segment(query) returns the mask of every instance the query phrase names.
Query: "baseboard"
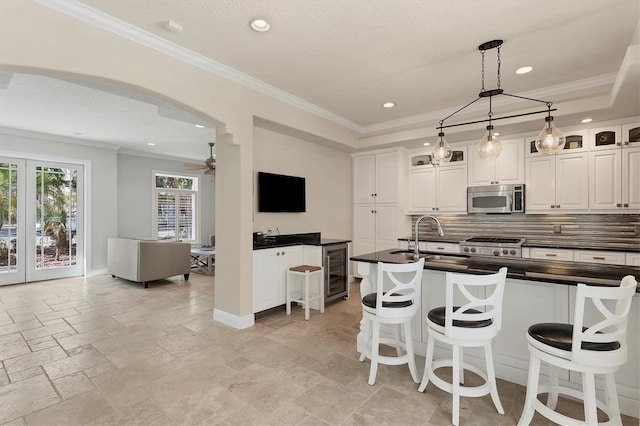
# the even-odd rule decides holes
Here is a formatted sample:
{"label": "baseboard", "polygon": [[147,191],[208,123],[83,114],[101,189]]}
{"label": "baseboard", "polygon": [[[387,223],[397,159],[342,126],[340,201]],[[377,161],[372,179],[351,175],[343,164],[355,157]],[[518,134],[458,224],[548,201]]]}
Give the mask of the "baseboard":
{"label": "baseboard", "polygon": [[86,276],[91,276],[104,275],[108,274],[108,272],[107,268],[102,268],[104,269],[99,269],[91,270],[87,271]]}
{"label": "baseboard", "polygon": [[213,320],[234,328],[237,329],[245,329],[251,327],[255,324],[255,319],[253,314],[241,317],[231,314],[214,308],[213,315]]}

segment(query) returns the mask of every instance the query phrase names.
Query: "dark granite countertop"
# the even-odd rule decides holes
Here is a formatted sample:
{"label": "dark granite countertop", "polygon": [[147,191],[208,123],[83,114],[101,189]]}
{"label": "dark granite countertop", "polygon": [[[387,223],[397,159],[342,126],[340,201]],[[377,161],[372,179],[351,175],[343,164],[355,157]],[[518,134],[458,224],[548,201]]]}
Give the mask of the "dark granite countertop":
{"label": "dark granite countertop", "polygon": [[[517,279],[548,282],[571,285],[582,283],[596,285],[602,285],[617,286],[625,275],[632,275],[640,280],[640,268],[628,266],[607,265],[573,262],[538,260],[522,258],[499,258],[476,256],[471,257],[462,255],[443,255],[439,253],[432,253],[435,257],[425,259],[425,269],[437,270],[475,274],[492,273],[496,272],[503,266],[508,267],[508,277]],[[412,261],[411,253],[408,253],[402,249],[391,249],[352,257],[349,260],[372,263],[382,262],[389,263],[407,263]],[[640,293],[640,287],[635,291]],[[442,256],[438,260],[438,255]]]}
{"label": "dark granite countertop", "polygon": [[319,232],[313,233],[289,234],[266,236],[260,241],[253,241],[253,249],[255,250],[302,245],[326,246],[351,242],[351,240],[345,239],[322,238]]}
{"label": "dark granite countertop", "polygon": [[[537,247],[546,248],[569,249],[595,250],[600,251],[613,251],[640,252],[640,238],[633,242],[617,240],[618,241],[594,242],[593,240],[577,239],[569,237],[565,237],[556,239],[547,239],[525,236],[525,241],[522,247]],[[451,235],[451,236],[440,237],[436,236],[420,239],[421,242],[440,242],[457,243],[472,236]],[[400,241],[414,241],[410,236],[397,239]]]}

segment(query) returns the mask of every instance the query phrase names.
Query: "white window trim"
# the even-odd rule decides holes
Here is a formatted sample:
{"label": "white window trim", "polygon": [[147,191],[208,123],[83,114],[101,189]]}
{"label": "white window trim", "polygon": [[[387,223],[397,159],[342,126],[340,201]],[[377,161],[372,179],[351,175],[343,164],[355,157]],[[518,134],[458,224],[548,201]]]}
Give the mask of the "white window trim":
{"label": "white window trim", "polygon": [[196,193],[195,220],[195,240],[185,240],[193,245],[199,245],[201,240],[200,236],[201,230],[201,207],[202,175],[194,173],[159,170],[153,169],[151,176],[152,210],[151,214],[152,220],[152,235],[156,240],[158,237],[158,227],[157,204],[157,191],[159,190],[156,186],[156,174],[193,178],[196,182],[197,190],[189,192]]}

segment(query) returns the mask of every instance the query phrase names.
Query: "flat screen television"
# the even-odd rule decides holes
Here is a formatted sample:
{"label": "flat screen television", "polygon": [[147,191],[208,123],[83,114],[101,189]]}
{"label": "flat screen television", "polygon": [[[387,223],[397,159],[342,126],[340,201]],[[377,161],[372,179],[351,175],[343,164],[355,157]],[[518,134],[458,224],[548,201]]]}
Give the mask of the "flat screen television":
{"label": "flat screen television", "polygon": [[306,201],[305,178],[264,172],[258,172],[258,212],[306,212]]}

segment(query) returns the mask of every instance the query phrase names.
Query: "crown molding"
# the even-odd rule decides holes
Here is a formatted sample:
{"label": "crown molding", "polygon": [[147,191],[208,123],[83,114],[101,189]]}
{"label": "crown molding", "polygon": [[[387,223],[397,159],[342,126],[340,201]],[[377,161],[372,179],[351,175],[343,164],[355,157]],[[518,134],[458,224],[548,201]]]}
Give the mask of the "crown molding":
{"label": "crown molding", "polygon": [[306,111],[357,132],[362,132],[362,126],[336,114],[257,79],[211,59],[134,26],[74,0],[33,0],[42,5],[113,33],[132,41],[153,49],[232,81],[285,103]]}

